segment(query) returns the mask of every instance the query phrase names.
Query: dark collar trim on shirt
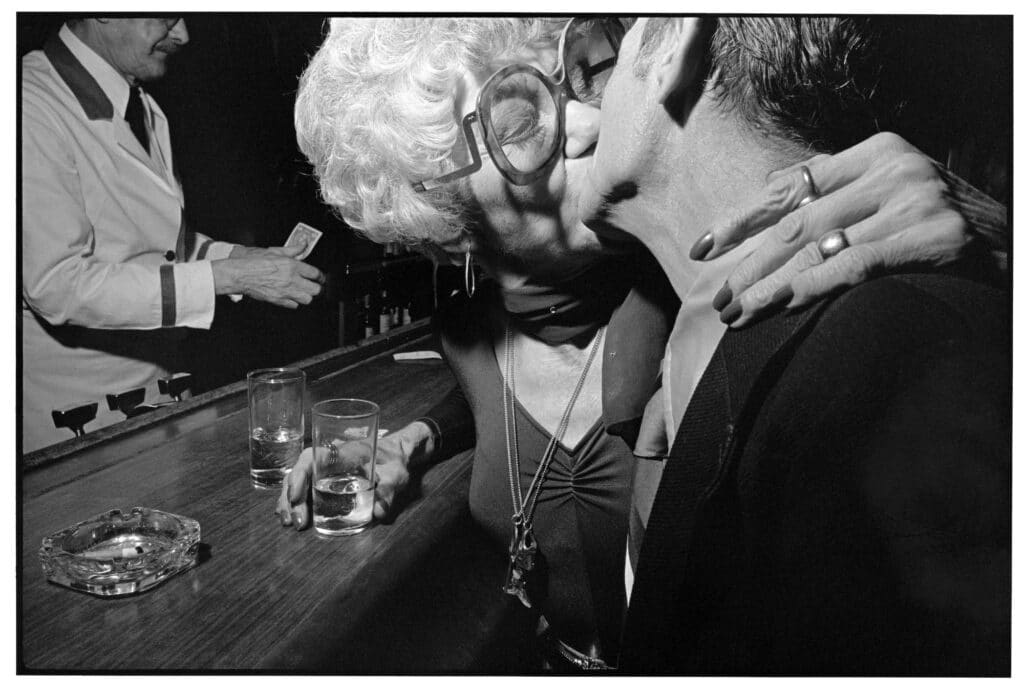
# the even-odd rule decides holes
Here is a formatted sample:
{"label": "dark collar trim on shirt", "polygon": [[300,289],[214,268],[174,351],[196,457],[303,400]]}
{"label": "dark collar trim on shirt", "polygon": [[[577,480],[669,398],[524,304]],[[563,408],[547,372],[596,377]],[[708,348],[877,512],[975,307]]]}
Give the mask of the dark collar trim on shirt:
{"label": "dark collar trim on shirt", "polygon": [[44,53],[54,67],[61,79],[66,83],[81,105],[87,117],[91,120],[111,120],[113,116],[113,105],[96,81],[56,34],[49,38],[44,47]]}

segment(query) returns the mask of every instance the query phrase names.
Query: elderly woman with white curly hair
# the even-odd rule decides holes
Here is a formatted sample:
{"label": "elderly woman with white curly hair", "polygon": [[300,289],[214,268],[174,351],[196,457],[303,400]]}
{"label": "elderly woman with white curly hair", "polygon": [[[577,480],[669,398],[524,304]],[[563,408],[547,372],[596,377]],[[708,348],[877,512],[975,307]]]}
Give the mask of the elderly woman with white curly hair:
{"label": "elderly woman with white curly hair", "polygon": [[[599,238],[579,221],[576,205],[599,129],[601,89],[612,71],[626,26],[617,19],[587,17],[570,20],[481,18],[338,18],[301,79],[294,117],[300,146],[315,168],[324,199],[352,226],[376,242],[402,242],[447,263],[479,263],[487,279],[442,307],[434,322],[459,389],[429,415],[380,440],[376,516],[383,517],[407,482],[409,467],[445,458],[476,444],[469,502],[473,516],[511,560],[504,588],[539,615],[547,669],[598,669],[614,663],[624,603],[623,561],[634,457],[665,454],[663,429],[641,427],[642,414],[657,386],[659,362],[678,301],[648,253],[628,238]],[[277,506],[282,523],[302,529],[310,523],[307,502],[310,453],[306,452],[291,474]],[[784,208],[736,216],[774,220],[797,208],[798,195]]]}

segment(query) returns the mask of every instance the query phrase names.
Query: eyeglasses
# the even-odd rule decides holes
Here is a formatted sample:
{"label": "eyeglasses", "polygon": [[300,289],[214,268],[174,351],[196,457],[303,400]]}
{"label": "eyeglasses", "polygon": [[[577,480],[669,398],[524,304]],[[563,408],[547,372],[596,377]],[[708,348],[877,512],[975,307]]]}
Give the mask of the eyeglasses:
{"label": "eyeglasses", "polygon": [[[475,110],[464,117],[462,123],[471,162],[453,172],[412,184],[416,191],[425,192],[476,172],[482,167],[482,156],[489,156],[503,176],[515,185],[526,185],[540,179],[556,160],[563,147],[565,124],[565,105],[570,99],[599,108],[604,89],[615,65],[625,29],[616,18],[573,18],[565,25],[559,40],[559,61],[554,72],[548,75],[528,64],[514,64],[501,68],[489,77],[478,93]],[[480,130],[487,151],[481,152],[474,129]]]}

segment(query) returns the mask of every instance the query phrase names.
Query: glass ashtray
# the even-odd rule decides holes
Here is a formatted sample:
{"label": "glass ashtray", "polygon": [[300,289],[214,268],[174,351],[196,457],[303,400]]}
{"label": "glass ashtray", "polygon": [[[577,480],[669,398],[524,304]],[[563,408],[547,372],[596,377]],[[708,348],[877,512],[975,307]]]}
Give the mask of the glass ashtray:
{"label": "glass ashtray", "polygon": [[116,508],[44,537],[39,553],[43,571],[49,581],[76,590],[104,597],[126,595],[145,591],[196,564],[199,548],[200,526],[197,520],[149,508],[135,507],[125,512]]}

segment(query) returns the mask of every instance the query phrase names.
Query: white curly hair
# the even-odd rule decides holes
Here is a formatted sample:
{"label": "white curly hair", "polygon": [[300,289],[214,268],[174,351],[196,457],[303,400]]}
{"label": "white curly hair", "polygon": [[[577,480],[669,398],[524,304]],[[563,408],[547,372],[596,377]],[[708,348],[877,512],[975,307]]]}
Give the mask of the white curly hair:
{"label": "white curly hair", "polygon": [[491,65],[528,47],[548,46],[556,39],[565,19],[408,17],[404,18],[332,18],[329,33],[301,77],[295,108],[295,123],[299,147],[313,165],[324,201],[340,213],[347,223],[378,243],[396,241],[408,245],[436,244],[459,239],[465,228],[466,180],[424,193],[413,191],[412,183],[441,175],[455,168],[451,155],[461,142],[461,124],[456,112],[456,97],[463,74],[484,72]]}

